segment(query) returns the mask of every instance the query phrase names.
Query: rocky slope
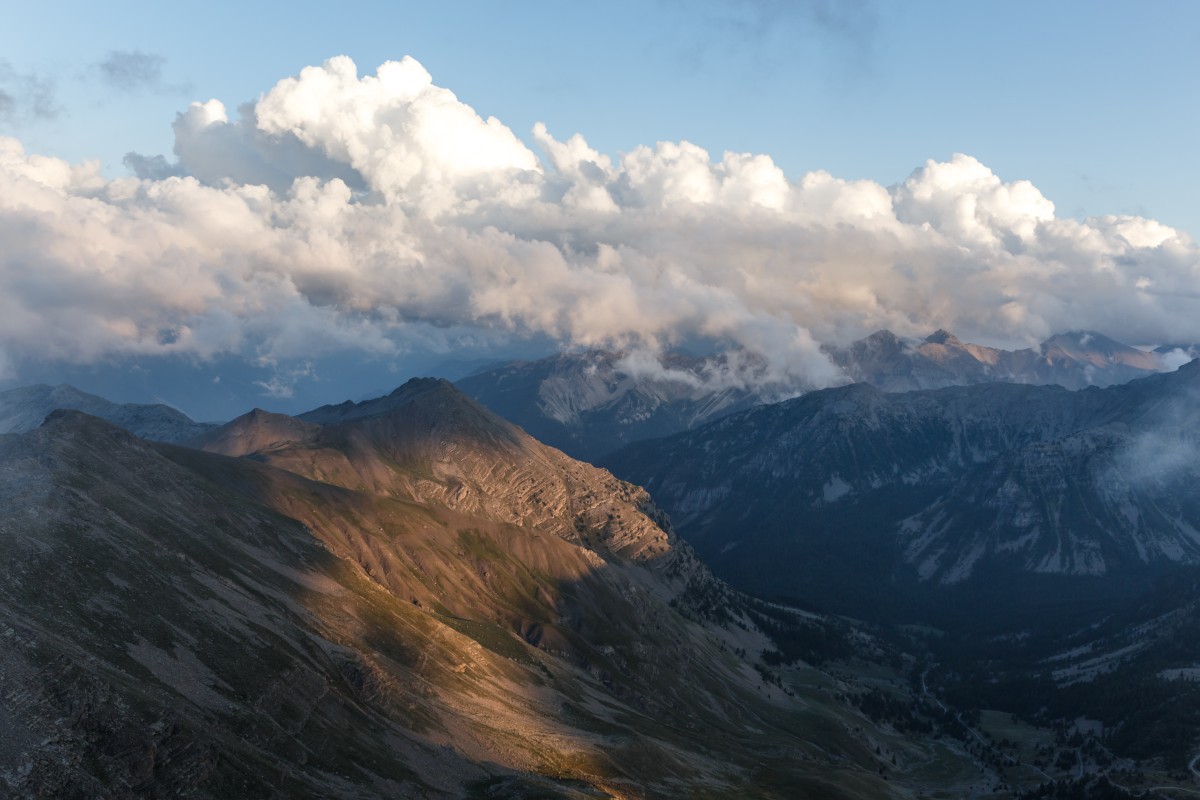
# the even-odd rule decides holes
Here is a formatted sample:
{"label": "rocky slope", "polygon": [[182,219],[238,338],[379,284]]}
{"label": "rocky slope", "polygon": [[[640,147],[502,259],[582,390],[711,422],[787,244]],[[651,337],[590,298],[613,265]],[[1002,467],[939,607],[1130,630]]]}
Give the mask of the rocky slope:
{"label": "rocky slope", "polygon": [[[1178,370],[1103,389],[1069,391],[1060,387],[994,384],[892,394],[858,383],[733,415],[691,432],[627,447],[604,462],[618,475],[647,487],[715,570],[743,588],[783,594],[872,618],[899,612],[913,597],[933,597],[931,586],[958,587],[987,594],[941,613],[960,612],[967,621],[975,611],[1035,603],[1039,595],[1021,599],[1016,585],[1081,597],[1110,592],[1114,600],[1142,579],[1173,565],[1200,563],[1200,497],[1193,489],[1200,472],[1196,432],[1200,417],[1200,361]],[[1096,582],[1103,575],[1121,576],[1116,581]]]}
{"label": "rocky slope", "polygon": [[[795,691],[768,677],[756,654],[773,646],[756,623],[767,618],[706,572],[641,490],[543,446],[439,381],[417,381],[376,402],[317,410],[308,422],[255,411],[208,435],[208,452],[145,442],[97,418],[62,410],[33,432],[0,437],[0,637],[0,783],[14,796],[349,798],[416,797],[908,797],[927,783],[886,782],[878,742],[896,739],[843,700],[844,683],[827,675]],[[899,741],[895,748],[919,770],[933,755],[965,776],[977,772],[963,752]],[[861,658],[883,650],[858,631],[842,642]],[[824,636],[821,618],[806,616],[802,626]]]}
{"label": "rocky slope", "polygon": [[162,404],[118,404],[63,384],[58,386],[36,385],[8,390],[0,393],[0,433],[16,433],[29,431],[39,426],[50,413],[58,409],[74,409],[107,420],[143,438],[159,441],[182,443],[200,435],[217,426],[211,424],[197,423],[175,409]]}

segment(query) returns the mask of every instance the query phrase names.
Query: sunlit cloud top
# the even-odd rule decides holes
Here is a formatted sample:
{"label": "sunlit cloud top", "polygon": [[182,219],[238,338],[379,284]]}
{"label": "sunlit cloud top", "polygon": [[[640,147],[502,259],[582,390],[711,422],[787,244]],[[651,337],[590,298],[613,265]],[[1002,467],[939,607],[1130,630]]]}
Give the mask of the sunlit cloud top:
{"label": "sunlit cloud top", "polygon": [[174,154],[129,154],[136,177],[106,179],[96,163],[73,164],[28,152],[16,138],[0,142],[0,365],[33,356],[83,363],[121,354],[241,355],[264,364],[349,350],[378,354],[401,352],[418,326],[550,338],[568,346],[627,347],[654,352],[699,339],[761,354],[771,377],[813,387],[841,379],[818,345],[843,342],[881,328],[918,336],[943,327],[976,341],[1033,341],[1066,329],[1097,329],[1132,343],[1200,341],[1200,250],[1189,236],[1151,219],[1123,215],[1070,220],[1028,180],[1007,181],[966,153],[920,165],[893,187],[816,172],[788,177],[768,154],[711,153],[686,141],[646,143],[619,154],[598,153],[582,134],[553,132],[540,123],[528,134],[535,151],[499,120],[476,113],[409,57],[362,75],[348,57],[337,57],[282,80],[236,114],[220,99],[193,103],[174,120]]}

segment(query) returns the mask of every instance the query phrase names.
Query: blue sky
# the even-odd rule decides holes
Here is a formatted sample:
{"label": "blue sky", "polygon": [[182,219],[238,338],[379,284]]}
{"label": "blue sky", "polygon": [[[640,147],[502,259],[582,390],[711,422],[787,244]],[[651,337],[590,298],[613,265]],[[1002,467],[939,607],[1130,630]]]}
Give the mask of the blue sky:
{"label": "blue sky", "polygon": [[238,3],[9,3],[0,32],[0,386],[65,379],[128,401],[152,394],[209,419],[256,405],[291,411],[374,391],[443,365],[593,346],[658,354],[676,347],[726,347],[755,352],[766,367],[752,378],[805,389],[843,381],[821,350],[887,328],[908,337],[947,327],[966,341],[1019,348],[1068,330],[1097,330],[1137,346],[1200,342],[1200,163],[1193,154],[1200,115],[1200,2],[872,2],[868,0],[648,1],[644,2]]}
{"label": "blue sky", "polygon": [[[708,2],[649,2],[229,3],[11,3],[0,36],[0,55],[15,73],[40,75],[54,84],[58,118],[0,123],[33,150],[74,160],[99,156],[109,173],[119,173],[124,152],[170,153],[172,118],[192,100],[220,99],[231,108],[268,90],[276,81],[335,54],[349,54],[365,72],[386,60],[412,54],[444,85],[484,115],[495,115],[522,137],[540,120],[560,139],[579,131],[600,151],[611,154],[648,142],[687,139],[717,154],[726,149],[770,154],[789,176],[820,168],[842,177],[897,183],[925,161],[967,152],[1008,180],[1030,178],[1065,216],[1135,212],[1194,233],[1200,230],[1200,162],[1192,154],[1200,121],[1200,4],[1192,2]],[[123,92],[105,85],[96,68],[115,50],[162,56],[161,84]]]}

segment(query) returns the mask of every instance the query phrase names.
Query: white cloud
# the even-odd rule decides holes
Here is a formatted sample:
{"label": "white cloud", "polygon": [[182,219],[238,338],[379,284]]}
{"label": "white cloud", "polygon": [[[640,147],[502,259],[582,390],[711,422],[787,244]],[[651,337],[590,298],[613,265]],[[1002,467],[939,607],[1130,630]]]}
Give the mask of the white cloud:
{"label": "white cloud", "polygon": [[1161,358],[1164,371],[1174,371],[1200,356],[1195,348],[1190,348],[1176,347],[1163,354]]}
{"label": "white cloud", "polygon": [[847,340],[885,326],[908,336],[944,327],[974,340],[1033,340],[1068,329],[1098,329],[1131,342],[1200,341],[1195,285],[1200,285],[1200,251],[1189,237],[1151,220],[1116,216],[1080,221],[1055,218],[1054,205],[1026,180],[1007,183],[968,155],[926,164],[894,188],[814,172],[789,180],[767,155],[726,153],[717,158],[689,142],[661,142],[612,157],[594,151],[579,134],[560,142],[541,124],[532,131],[539,156],[495,118],[483,119],[409,58],[360,77],[351,61],[341,56],[283,81],[233,116],[218,99],[193,104],[175,119],[176,162],[133,154],[127,161],[141,177],[106,181],[95,164],[75,165],[26,153],[15,139],[0,139],[0,344],[11,356],[90,361],[117,354],[243,355],[269,364],[355,349],[378,355],[396,354],[440,329],[503,336],[542,336],[581,346],[625,346],[651,351],[697,338],[745,347],[762,358],[758,380],[820,385],[839,380],[818,343]]}
{"label": "white cloud", "polygon": [[[315,377],[316,369],[312,362],[304,361],[293,367],[277,370],[273,376],[265,381],[254,381],[254,385],[258,386],[262,391],[262,395],[275,399],[288,399],[294,396],[296,383],[301,379]],[[261,359],[261,365],[265,366],[271,363],[269,359]]]}
{"label": "white cloud", "polygon": [[955,154],[949,162],[939,163],[931,160],[915,172],[893,192],[896,215],[901,222],[916,225],[926,224],[949,238],[965,245],[985,246],[994,245],[1013,247],[1036,239],[1038,224],[1054,218],[1054,207],[1028,180],[1005,184],[984,165],[970,156]]}
{"label": "white cloud", "polygon": [[[524,172],[539,172],[539,161],[510,130],[494,118],[483,120],[449,90],[435,86],[429,73],[413,58],[383,64],[374,76],[358,77],[353,61],[342,55],[318,67],[307,67],[296,77],[282,80],[255,104],[251,116],[232,127],[219,101],[193,105],[176,129],[182,163],[191,171],[193,158],[204,159],[206,168],[221,167],[207,162],[208,138],[235,139],[273,167],[284,169],[289,178],[299,175],[334,176],[347,166],[360,176],[364,184],[409,211],[430,217],[484,194],[504,194]],[[276,158],[280,145],[294,151],[296,142],[308,150],[283,160]],[[226,176],[244,181],[236,171]]]}

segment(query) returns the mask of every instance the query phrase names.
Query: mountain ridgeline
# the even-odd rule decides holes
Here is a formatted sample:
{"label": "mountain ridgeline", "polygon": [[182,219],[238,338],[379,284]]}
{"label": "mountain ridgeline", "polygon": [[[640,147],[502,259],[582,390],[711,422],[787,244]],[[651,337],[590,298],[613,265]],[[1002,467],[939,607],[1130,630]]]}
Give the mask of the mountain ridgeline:
{"label": "mountain ridgeline", "polygon": [[940,330],[922,340],[901,338],[883,329],[844,348],[828,347],[825,351],[852,381],[869,383],[883,391],[898,392],[991,382],[1007,382],[1038,385],[1059,385],[1069,389],[1114,385],[1158,372],[1164,368],[1163,354],[1139,350],[1095,332],[1075,331],[1052,336],[1036,347],[1011,351],[963,342],[947,331]]}
{"label": "mountain ridgeline", "polygon": [[64,384],[56,386],[37,385],[7,390],[0,393],[0,433],[20,433],[30,431],[40,426],[49,414],[60,409],[77,410],[108,421],[146,439],[176,443],[189,441],[216,427],[212,424],[195,422],[179,411],[164,404],[118,404]]}
{"label": "mountain ridgeline", "polygon": [[462,391],[539,439],[581,460],[592,462],[624,444],[690,429],[728,413],[757,405],[771,398],[771,391],[762,392],[737,373],[739,367],[718,356],[707,360],[669,353],[655,374],[639,373],[616,352],[589,351],[577,354],[562,354],[531,362],[514,362],[479,372],[455,382]]}
{"label": "mountain ridgeline", "polygon": [[[669,353],[655,369],[617,353],[589,351],[488,368],[456,382],[460,389],[500,415],[522,426],[531,435],[580,459],[593,462],[628,444],[696,428],[731,413],[794,396],[812,387],[768,381],[762,361],[741,352],[701,358]],[[845,347],[824,347],[827,356],[849,382],[868,383],[884,391],[895,392],[999,382],[1063,386],[1071,389],[1118,384],[1161,371],[1173,349],[1147,353],[1094,332],[1073,332],[1053,336],[1037,347],[1011,351],[964,343],[946,331],[939,331],[922,340],[899,337],[888,331],[879,331]]]}
{"label": "mountain ridgeline", "polygon": [[204,435],[199,449],[151,443],[80,411],[56,411],[33,432],[0,436],[0,688],[4,698],[0,774],[7,792],[36,797],[342,798],[891,797],[959,781],[924,774],[930,760],[951,765],[951,775],[977,775],[972,759],[920,733],[904,738],[858,709],[856,679],[805,668],[803,682],[785,684],[761,657],[798,658],[765,633],[793,632],[841,654],[871,664],[872,679],[900,687],[906,657],[844,621],[798,613],[738,595],[709,573],[641,489],[541,444],[439,380],[414,380],[376,401],[319,408],[299,419],[256,410]]}
{"label": "mountain ridgeline", "polygon": [[1168,568],[1200,563],[1200,438],[1200,360],[1178,369],[1116,386],[1069,391],[1061,387],[994,384],[886,394],[867,384],[848,385],[735,414],[693,431],[629,446],[603,462],[619,476],[647,487],[710,566],[738,587],[870,619],[935,619],[942,623],[977,627],[989,621],[1020,627],[1053,607],[1122,602]]}

